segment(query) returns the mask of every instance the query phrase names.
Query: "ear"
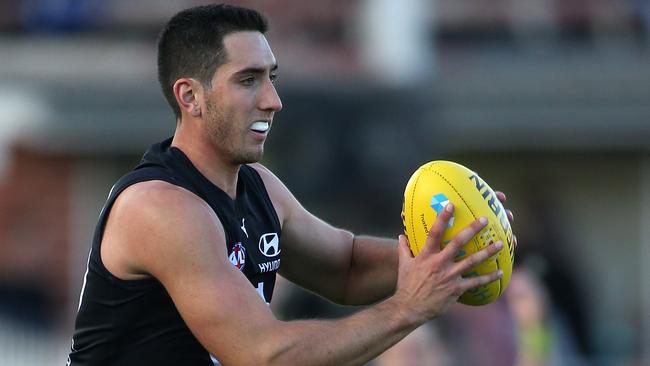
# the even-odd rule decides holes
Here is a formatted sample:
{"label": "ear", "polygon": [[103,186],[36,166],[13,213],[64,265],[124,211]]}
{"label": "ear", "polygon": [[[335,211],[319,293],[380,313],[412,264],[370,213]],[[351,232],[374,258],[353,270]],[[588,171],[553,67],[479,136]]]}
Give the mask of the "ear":
{"label": "ear", "polygon": [[202,115],[201,110],[201,98],[203,91],[200,83],[193,79],[189,78],[180,78],[173,84],[173,91],[177,102],[182,112],[184,112],[194,117],[199,117]]}

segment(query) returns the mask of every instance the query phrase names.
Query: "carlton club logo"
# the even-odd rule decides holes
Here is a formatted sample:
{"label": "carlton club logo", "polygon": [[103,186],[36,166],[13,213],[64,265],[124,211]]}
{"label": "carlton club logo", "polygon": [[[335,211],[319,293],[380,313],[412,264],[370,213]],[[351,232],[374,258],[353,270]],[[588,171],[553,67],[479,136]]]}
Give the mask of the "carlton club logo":
{"label": "carlton club logo", "polygon": [[239,270],[243,270],[245,263],[246,251],[244,247],[241,242],[238,242],[233,246],[231,254],[230,253],[229,257],[230,262]]}
{"label": "carlton club logo", "polygon": [[262,254],[267,257],[274,257],[280,253],[279,240],[277,233],[268,233],[261,236],[259,242],[259,249]]}

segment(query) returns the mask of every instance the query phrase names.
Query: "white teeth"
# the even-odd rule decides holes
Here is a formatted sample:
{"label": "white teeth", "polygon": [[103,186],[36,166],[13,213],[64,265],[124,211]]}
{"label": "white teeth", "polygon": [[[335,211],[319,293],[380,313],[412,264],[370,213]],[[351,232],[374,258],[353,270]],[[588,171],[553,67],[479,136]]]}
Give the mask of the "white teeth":
{"label": "white teeth", "polygon": [[252,124],[250,129],[257,132],[266,132],[269,128],[269,123],[265,121],[257,121]]}

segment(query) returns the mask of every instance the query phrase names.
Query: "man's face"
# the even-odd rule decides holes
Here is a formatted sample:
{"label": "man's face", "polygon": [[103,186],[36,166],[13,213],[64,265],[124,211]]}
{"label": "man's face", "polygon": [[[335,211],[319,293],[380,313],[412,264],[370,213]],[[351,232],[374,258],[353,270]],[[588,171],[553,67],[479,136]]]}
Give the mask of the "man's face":
{"label": "man's face", "polygon": [[224,37],[224,45],[226,53],[226,62],[217,68],[213,77],[211,87],[206,90],[205,100],[204,127],[207,135],[214,147],[229,163],[240,164],[255,162],[262,157],[265,140],[270,129],[274,114],[283,107],[273,84],[276,76],[277,63],[266,39],[261,33],[252,31],[232,33]]}

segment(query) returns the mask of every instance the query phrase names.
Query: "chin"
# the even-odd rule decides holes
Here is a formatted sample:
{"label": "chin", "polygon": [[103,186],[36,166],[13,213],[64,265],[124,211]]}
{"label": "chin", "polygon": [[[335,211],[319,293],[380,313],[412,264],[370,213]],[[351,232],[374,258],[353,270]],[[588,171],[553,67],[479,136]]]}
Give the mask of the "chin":
{"label": "chin", "polygon": [[257,151],[252,151],[245,153],[242,154],[235,159],[237,164],[249,164],[258,162],[262,159],[263,155],[263,149],[261,149]]}

